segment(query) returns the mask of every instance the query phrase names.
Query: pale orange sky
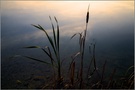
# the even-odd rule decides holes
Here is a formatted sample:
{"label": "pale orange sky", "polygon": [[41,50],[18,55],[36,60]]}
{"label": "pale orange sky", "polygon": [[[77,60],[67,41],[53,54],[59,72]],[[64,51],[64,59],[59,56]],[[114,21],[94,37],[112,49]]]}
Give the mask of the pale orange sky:
{"label": "pale orange sky", "polygon": [[6,9],[5,10],[17,8],[21,8],[23,10],[29,9],[34,10],[30,12],[43,12],[41,13],[47,12],[44,10],[47,10],[49,12],[53,11],[57,14],[58,13],[59,15],[66,16],[76,15],[78,16],[83,13],[85,14],[86,10],[87,12],[87,7],[89,3],[90,5],[90,10],[92,14],[97,14],[101,12],[105,12],[107,14],[113,14],[117,13],[121,10],[123,10],[125,9],[121,7],[124,7],[130,10],[134,10],[134,1],[2,1],[2,8]]}
{"label": "pale orange sky", "polygon": [[[115,19],[119,19],[122,15],[122,14],[127,12],[129,13],[133,13],[134,11],[134,1],[2,1],[1,6],[2,4],[2,10],[5,11],[16,11],[23,15],[24,14],[31,13],[33,14],[29,17],[36,15],[35,20],[37,20],[40,18],[48,18],[49,15],[54,16],[56,16],[60,22],[65,21],[65,22],[71,20],[69,21],[74,21],[74,23],[70,23],[66,25],[60,27],[66,31],[63,31],[63,35],[66,35],[75,33],[79,31],[83,30],[85,22],[86,21],[82,21],[82,19],[86,20],[85,19],[86,14],[88,5],[90,4],[90,24],[90,28],[92,28],[92,24],[93,24],[99,20],[100,20],[105,17],[107,19],[111,17],[112,18],[115,20]],[[69,28],[75,29],[71,31],[65,29],[71,29]],[[39,21],[43,21],[42,19]],[[17,18],[19,16],[18,14]],[[31,21],[30,23],[32,23]]]}

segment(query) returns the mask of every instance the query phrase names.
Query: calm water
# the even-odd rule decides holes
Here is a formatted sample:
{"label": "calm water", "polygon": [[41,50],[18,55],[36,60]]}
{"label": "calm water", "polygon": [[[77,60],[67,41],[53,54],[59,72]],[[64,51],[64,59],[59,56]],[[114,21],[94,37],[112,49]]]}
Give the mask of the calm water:
{"label": "calm water", "polygon": [[[61,58],[67,58],[64,63],[65,64],[63,68],[68,66],[68,64],[70,61],[70,56],[74,53],[76,53],[79,49],[78,39],[77,35],[74,39],[70,40],[70,37],[75,33],[82,32],[85,28],[85,18],[88,4],[90,3],[90,18],[88,28],[86,43],[86,48],[85,64],[84,68],[87,69],[89,62],[89,57],[90,55],[88,51],[88,46],[94,38],[96,42],[96,53],[97,67],[101,69],[106,59],[107,63],[107,67],[110,67],[106,70],[113,70],[115,67],[119,73],[123,73],[129,66],[133,65],[134,59],[134,1],[122,2],[118,1],[112,2],[99,2],[101,1],[93,2],[74,2],[76,1],[65,2],[43,1],[45,2],[29,1],[26,2],[22,1],[1,1],[1,52],[2,60],[1,58],[2,84],[2,88],[17,88],[16,84],[16,80],[25,80],[32,75],[41,75],[50,76],[46,73],[51,73],[49,67],[43,64],[20,57],[15,59],[9,59],[14,55],[24,55],[31,56],[49,61],[47,56],[39,49],[25,49],[21,47],[35,45],[44,47],[46,46],[50,46],[47,39],[43,32],[35,28],[30,24],[39,24],[45,28],[50,35],[52,35],[51,24],[49,18],[49,14],[52,18],[56,16],[59,22],[60,30],[60,34]],[[52,23],[55,23],[54,19]]]}

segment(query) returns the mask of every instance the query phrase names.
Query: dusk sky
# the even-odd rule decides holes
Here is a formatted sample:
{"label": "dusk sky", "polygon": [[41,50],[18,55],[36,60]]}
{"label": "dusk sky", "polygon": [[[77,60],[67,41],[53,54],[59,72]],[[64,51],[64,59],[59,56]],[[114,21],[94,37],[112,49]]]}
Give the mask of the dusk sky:
{"label": "dusk sky", "polygon": [[[132,1],[76,1],[27,1],[3,1],[1,2],[1,6],[2,14],[1,12],[2,19],[2,42],[6,41],[7,44],[7,40],[3,40],[5,37],[6,39],[7,31],[9,34],[11,30],[13,34],[18,33],[15,37],[9,38],[13,40],[11,44],[16,41],[20,41],[23,39],[27,39],[31,37],[37,38],[43,36],[42,32],[39,31],[31,32],[31,34],[24,33],[27,31],[29,32],[28,30],[24,30],[18,29],[19,25],[21,25],[21,27],[31,27],[31,24],[40,24],[44,26],[44,28],[48,30],[52,28],[50,23],[49,16],[52,16],[52,19],[55,15],[57,19],[58,19],[60,28],[61,28],[61,36],[71,36],[75,33],[83,31],[85,27],[85,19],[88,5],[90,4],[90,17],[88,29],[88,34],[94,34],[94,32],[106,32],[106,30],[102,30],[101,31],[102,27],[108,29],[109,32],[109,28],[115,28],[119,27],[124,24],[126,24],[133,23],[134,15],[134,2]],[[100,31],[98,30],[99,31],[93,30],[100,27]],[[16,36],[23,37],[21,40]],[[22,35],[19,34],[19,31],[24,34]],[[3,29],[4,26],[9,29]]]}
{"label": "dusk sky", "polygon": [[[87,69],[90,61],[90,55],[88,47],[94,39],[96,43],[96,58],[97,66],[101,70],[105,60],[107,61],[107,69],[110,73],[115,68],[117,68],[117,74],[125,73],[125,70],[134,64],[134,1],[118,1],[114,0],[110,1],[41,1],[18,1],[20,0],[12,1],[1,0],[3,1],[0,1],[1,5],[0,7],[1,11],[1,54],[2,84],[2,88],[16,88],[16,84],[15,80],[22,80],[25,78],[29,77],[34,74],[36,75],[40,74],[41,75],[47,76],[47,73],[50,73],[50,69],[45,67],[48,66],[33,61],[33,62],[26,58],[17,58],[14,60],[9,59],[15,55],[20,55],[31,56],[37,58],[47,60],[45,61],[50,62],[50,60],[41,50],[37,49],[25,49],[22,47],[31,46],[39,46],[43,47],[50,46],[46,37],[44,33],[31,25],[32,24],[36,25],[40,24],[48,33],[52,38],[52,30],[51,23],[49,17],[50,15],[52,18],[52,22],[56,28],[56,23],[54,19],[54,15],[57,19],[60,27],[60,53],[61,57],[64,61],[64,64],[62,68],[67,68],[71,59],[71,55],[79,51],[78,36],[77,36],[72,39],[70,38],[76,33],[80,33],[85,30],[86,18],[87,8],[90,3],[89,14],[89,21],[87,31],[85,53],[84,69]],[[66,57],[67,61],[62,58]]]}

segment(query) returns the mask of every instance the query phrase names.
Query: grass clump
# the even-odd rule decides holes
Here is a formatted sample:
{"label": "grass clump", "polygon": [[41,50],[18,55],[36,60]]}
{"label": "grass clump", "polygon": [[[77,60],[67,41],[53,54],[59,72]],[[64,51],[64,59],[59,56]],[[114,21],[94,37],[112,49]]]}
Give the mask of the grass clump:
{"label": "grass clump", "polygon": [[[46,48],[42,48],[39,46],[34,46],[24,47],[27,48],[39,48],[43,50],[46,55],[50,58],[51,62],[51,63],[46,62],[42,60],[36,59],[28,56],[24,56],[27,58],[41,62],[43,62],[44,63],[52,66],[52,67],[54,71],[56,67],[57,71],[56,69],[57,73],[57,83],[56,87],[58,88],[62,87],[62,83],[61,68],[61,61],[59,49],[59,27],[58,22],[55,16],[54,18],[57,24],[57,30],[54,29],[54,25],[53,25],[51,17],[49,16],[51,22],[53,33],[53,38],[50,36],[49,35],[47,32],[42,26],[38,25],[31,25],[33,26],[44,32],[47,37],[48,40],[50,44],[53,51],[51,51],[49,46],[44,47]],[[55,57],[53,57],[52,53],[54,53]],[[55,60],[56,58],[56,62]]]}
{"label": "grass clump", "polygon": [[[104,64],[103,65],[103,69],[99,71],[97,67],[95,55],[96,42],[92,43],[91,44],[89,47],[90,59],[91,57],[89,64],[86,76],[86,79],[84,79],[84,67],[83,69],[84,61],[84,54],[86,45],[85,44],[86,40],[87,28],[89,20],[89,4],[86,16],[86,26],[84,31],[80,33],[75,33],[71,38],[71,39],[77,35],[79,35],[79,51],[75,54],[71,56],[72,61],[71,62],[69,66],[69,79],[68,81],[64,81],[62,74],[61,67],[62,69],[62,61],[60,55],[60,31],[58,21],[56,17],[54,17],[54,19],[57,25],[55,30],[54,24],[52,22],[52,18],[49,16],[51,23],[53,35],[53,37],[50,36],[44,28],[40,25],[31,25],[33,26],[42,31],[43,31],[49,42],[51,46],[52,47],[47,46],[43,48],[44,47],[36,46],[29,46],[24,48],[38,48],[42,50],[50,59],[50,62],[46,62],[46,61],[35,58],[28,56],[22,56],[29,59],[50,65],[53,69],[53,73],[55,81],[54,82],[50,82],[42,87],[40,87],[44,89],[47,88],[57,88],[61,89],[61,88],[65,89],[70,88],[68,89],[75,88],[90,88],[99,89],[122,88],[134,88],[134,74],[133,70],[130,74],[129,72],[133,66],[129,68],[126,74],[118,81],[114,80],[115,72],[116,74],[116,69],[114,69],[110,75],[108,80],[107,81],[105,77],[106,63],[107,63],[106,60]],[[76,64],[75,60],[77,56],[80,56],[80,67],[76,74],[75,72],[76,68]],[[93,77],[95,77],[95,72],[98,76],[96,76],[96,77],[100,78],[97,80],[91,81]],[[94,67],[92,69],[92,63]],[[74,77],[77,76],[76,78]],[[54,56],[53,54],[54,52]],[[122,80],[122,84],[121,82]]]}

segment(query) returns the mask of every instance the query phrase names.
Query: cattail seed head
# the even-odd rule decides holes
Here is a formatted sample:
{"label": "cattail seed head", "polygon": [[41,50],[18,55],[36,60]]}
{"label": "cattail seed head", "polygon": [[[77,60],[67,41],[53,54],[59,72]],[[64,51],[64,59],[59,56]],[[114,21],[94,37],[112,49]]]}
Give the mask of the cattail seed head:
{"label": "cattail seed head", "polygon": [[88,23],[89,19],[89,8],[90,4],[89,4],[86,17],[86,23]]}
{"label": "cattail seed head", "polygon": [[86,21],[87,24],[89,20],[89,12],[87,12]]}

